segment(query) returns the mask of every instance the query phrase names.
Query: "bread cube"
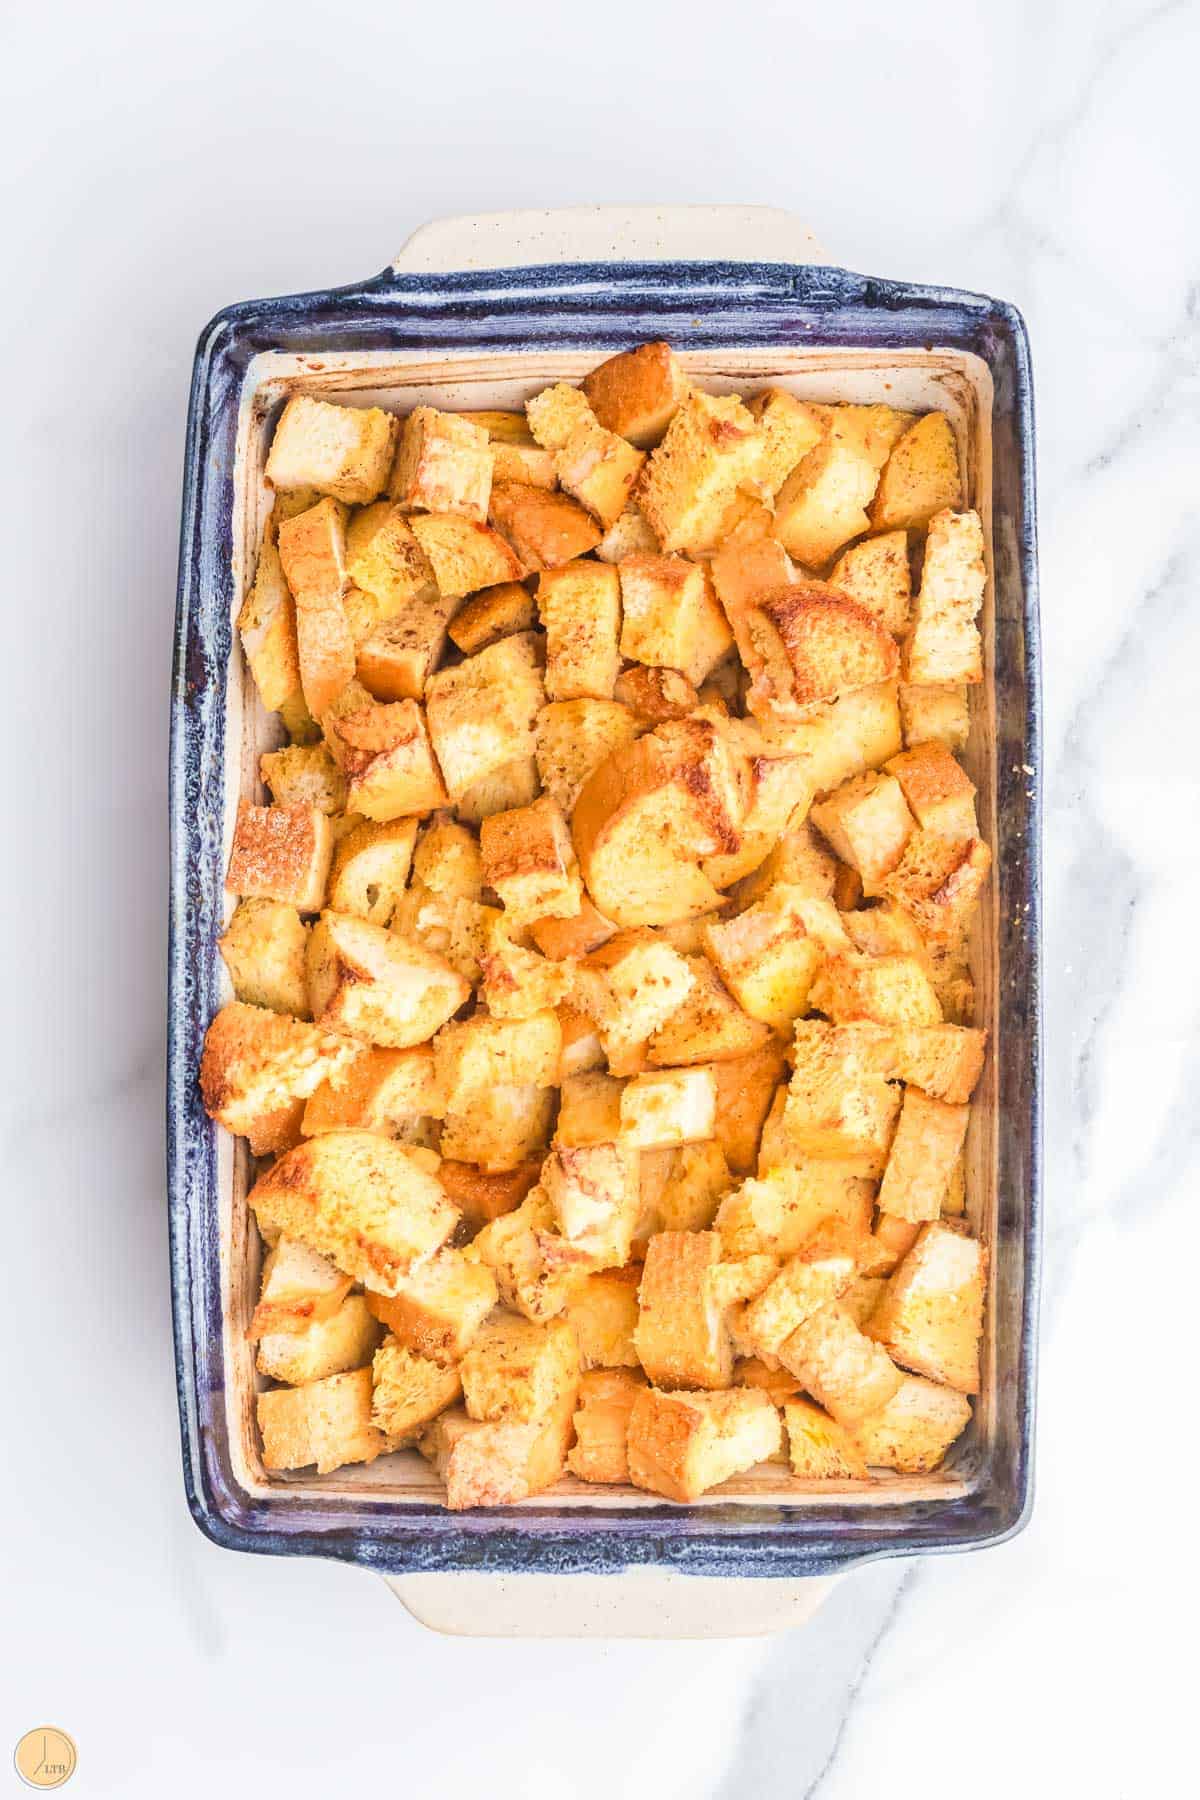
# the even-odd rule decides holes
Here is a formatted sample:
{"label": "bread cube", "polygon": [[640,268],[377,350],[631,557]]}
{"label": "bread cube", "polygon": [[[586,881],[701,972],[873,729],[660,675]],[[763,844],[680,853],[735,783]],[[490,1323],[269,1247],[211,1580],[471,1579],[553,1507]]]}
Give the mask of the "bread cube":
{"label": "bread cube", "polygon": [[572,1146],[613,1142],[620,1135],[620,1102],[625,1083],[605,1073],[589,1072],[570,1077],[562,1083],[560,1107],[555,1136],[556,1144]]}
{"label": "bread cube", "polygon": [[926,742],[941,742],[950,752],[959,752],[966,747],[969,735],[968,687],[952,683],[908,684],[901,682],[898,697],[905,745],[911,748]]}
{"label": "bread cube", "polygon": [[704,931],[705,947],[744,1012],[784,1034],[808,1005],[810,987],[823,958],[822,946],[807,931],[791,903],[793,890],[782,884],[770,890],[765,899],[732,919],[709,924]]}
{"label": "bread cube", "polygon": [[991,867],[991,850],[980,838],[952,840],[920,828],[913,833],[898,864],[884,880],[883,890],[911,915],[931,947],[956,943],[964,936]]}
{"label": "bread cube", "polygon": [[306,1137],[329,1131],[368,1130],[395,1137],[416,1119],[441,1113],[442,1101],[436,1078],[432,1050],[427,1044],[405,1049],[362,1048],[347,1072],[320,1085],[305,1105],[301,1130]]}
{"label": "bread cube", "polygon": [[510,581],[482,590],[465,603],[455,615],[448,628],[448,634],[457,648],[470,656],[505,637],[531,630],[537,624],[537,609],[533,597],[522,584]]}
{"label": "bread cube", "polygon": [[400,1049],[426,1041],[470,996],[470,984],[443,958],[413,940],[358,918],[327,911],[312,929],[307,950],[309,992],[315,1021],[373,1043]]}
{"label": "bread cube", "polygon": [[856,1275],[856,1259],[844,1249],[827,1248],[818,1236],[812,1244],[790,1259],[764,1290],[748,1304],[741,1326],[758,1356],[778,1357],[782,1346],[793,1331],[822,1306],[843,1296]]}
{"label": "bread cube", "polygon": [[367,1304],[372,1315],[390,1330],[397,1344],[421,1358],[446,1367],[459,1362],[498,1300],[498,1291],[494,1275],[486,1265],[452,1248],[445,1248],[413,1270],[393,1297],[368,1295]]}
{"label": "bread cube", "polygon": [[778,1366],[770,1367],[759,1358],[751,1356],[740,1356],[735,1365],[734,1376],[734,1386],[758,1389],[768,1395],[774,1404],[781,1407],[785,1401],[797,1398],[800,1393],[800,1385],[790,1373]]}
{"label": "bread cube", "polygon": [[685,959],[694,981],[684,1000],[646,1042],[645,1061],[652,1067],[679,1067],[698,1063],[725,1062],[746,1057],[770,1039],[770,1027],[746,1011],[734,999],[705,955],[690,955]]}
{"label": "bread cube", "polygon": [[493,483],[489,517],[497,532],[508,542],[519,561],[529,570],[538,571],[557,568],[595,549],[604,534],[583,506],[566,494],[515,482]]}
{"label": "bread cube", "polygon": [[969,968],[966,935],[972,908],[968,908],[957,932],[940,941],[934,937],[926,945],[931,979],[947,1020],[960,1025],[971,1025],[975,1015],[974,983]]}
{"label": "bread cube", "polygon": [[304,700],[311,715],[318,719],[354,676],[356,652],[343,601],[347,585],[345,562],[346,508],[329,498],[281,525],[278,542],[283,569],[294,596],[299,667]]}
{"label": "bread cube", "polygon": [[552,701],[585,698],[610,699],[620,666],[618,639],[620,631],[620,585],[616,569],[594,561],[576,560],[546,571],[538,578],[537,609],[547,636],[546,693]]}
{"label": "bread cube", "polygon": [[906,531],[899,530],[864,539],[852,546],[839,557],[830,574],[830,583],[866,609],[893,635],[900,636],[908,627],[911,605],[911,578]]}
{"label": "bread cube", "polygon": [[636,1395],[628,1425],[628,1461],[630,1480],[637,1486],[683,1504],[696,1500],[705,1491],[771,1457],[781,1447],[782,1435],[779,1412],[765,1393],[752,1388],[737,1388],[725,1393],[661,1393],[650,1387]]}
{"label": "bread cube", "polygon": [[568,1394],[573,1410],[580,1374],[578,1343],[570,1326],[563,1319],[540,1324],[509,1313],[497,1312],[477,1333],[460,1366],[464,1400],[469,1416],[483,1421],[533,1423],[545,1418]]}
{"label": "bread cube", "polygon": [[537,948],[544,956],[556,961],[583,958],[610,940],[617,929],[598,912],[586,895],[581,893],[579,909],[571,918],[546,916],[530,923],[530,934]]}
{"label": "bread cube", "polygon": [[339,841],[334,852],[328,883],[328,900],[331,911],[363,918],[379,926],[389,926],[407,884],[417,832],[417,819],[410,817],[389,821],[367,821],[350,829]]}
{"label": "bread cube", "polygon": [[963,513],[939,512],[930,521],[919,590],[914,603],[911,629],[905,644],[904,677],[911,684],[933,683],[978,684],[983,680],[982,644],[976,619],[982,604],[986,579],[982,531],[978,513],[971,511]]}
{"label": "bread cube", "polygon": [[628,1369],[597,1368],[583,1374],[579,1385],[579,1406],[574,1415],[576,1440],[567,1457],[567,1468],[579,1479],[598,1484],[623,1484],[629,1481],[627,1442],[629,1418],[635,1398],[645,1387],[645,1377]]}
{"label": "bread cube", "polygon": [[879,1205],[883,1211],[910,1222],[937,1219],[952,1171],[963,1147],[970,1108],[933,1099],[918,1088],[910,1086],[905,1089],[903,1104],[879,1193]]}
{"label": "bread cube", "polygon": [[580,1258],[593,1268],[619,1267],[628,1260],[640,1205],[639,1171],[637,1153],[617,1141],[577,1146],[557,1144],[551,1148],[542,1168],[542,1185],[553,1206],[559,1234],[581,1253]]}
{"label": "bread cube", "polygon": [[835,1300],[815,1310],[792,1332],[779,1349],[780,1359],[802,1384],[808,1394],[839,1423],[852,1428],[888,1402],[902,1385],[903,1375],[884,1351],[861,1332],[847,1311]]}
{"label": "bread cube", "polygon": [[803,1399],[788,1399],[783,1402],[782,1410],[792,1471],[796,1477],[807,1480],[846,1480],[866,1478],[868,1471],[866,1462],[854,1438],[848,1431],[818,1407]]}
{"label": "bread cube", "polygon": [[492,480],[492,456],[487,432],[466,418],[420,405],[404,420],[389,487],[390,496],[408,511],[458,515],[483,523],[486,518]]}
{"label": "bread cube", "polygon": [[445,1505],[450,1511],[516,1503],[553,1486],[563,1472],[567,1447],[570,1443],[574,1400],[563,1401],[540,1423],[484,1423],[470,1419],[463,1409],[450,1409],[430,1424],[417,1447],[432,1460],[445,1485]]}
{"label": "bread cube", "polygon": [[738,532],[727,539],[711,558],[710,571],[716,594],[731,627],[742,663],[753,672],[756,655],[752,628],[753,610],[760,597],[796,583],[799,579],[795,566],[781,544],[772,536],[750,537]]}
{"label": "bread cube", "polygon": [[684,1145],[669,1155],[667,1179],[654,1201],[654,1229],[658,1231],[704,1231],[712,1227],[720,1204],[733,1185],[733,1179],[719,1145],[713,1142]]}
{"label": "bread cube", "polygon": [[314,1465],[319,1476],[350,1464],[370,1462],[391,1448],[387,1438],[372,1422],[372,1377],[370,1368],[362,1367],[292,1388],[280,1388],[257,1395],[257,1416],[263,1443],[263,1462],[267,1471],[299,1469]]}
{"label": "bread cube", "polygon": [[464,1219],[470,1226],[480,1226],[516,1210],[529,1192],[537,1183],[540,1174],[541,1160],[528,1162],[508,1171],[486,1171],[475,1165],[443,1158],[438,1168],[438,1178],[447,1194],[462,1213]]}
{"label": "bread cube", "polygon": [[976,791],[973,783],[947,748],[939,742],[926,742],[891,758],[885,767],[900,785],[910,810],[922,828],[953,839],[974,838],[978,833],[974,800]]}
{"label": "bread cube", "polygon": [[725,1258],[738,1260],[766,1253],[781,1259],[794,1256],[818,1234],[843,1234],[847,1241],[856,1241],[870,1230],[875,1191],[869,1180],[847,1173],[844,1163],[805,1157],[788,1165],[769,1167],[760,1176],[747,1179],[720,1202],[715,1222]]}
{"label": "bread cube", "polygon": [[484,820],[496,814],[531,805],[540,795],[540,783],[533,755],[519,758],[494,769],[469,786],[455,801],[455,811],[459,820],[469,825],[480,826]]}
{"label": "bread cube", "polygon": [[228,891],[242,897],[278,901],[308,913],[316,911],[322,906],[332,852],[332,833],[329,818],[314,807],[258,807],[242,801],[239,806],[225,884]]}
{"label": "bread cube", "polygon": [[721,1258],[721,1241],[714,1232],[661,1232],[649,1238],[639,1292],[639,1316],[633,1339],[637,1355],[651,1382],[664,1387],[727,1388],[732,1380],[733,1349],[722,1315],[723,1296],[717,1274]]}
{"label": "bread cube", "polygon": [[540,1322],[560,1315],[589,1272],[585,1262],[548,1260],[544,1250],[556,1240],[554,1207],[541,1185],[532,1187],[518,1208],[496,1218],[483,1227],[470,1247],[470,1256],[479,1258],[495,1275],[502,1304],[525,1317]]}
{"label": "bread cube", "polygon": [[745,1174],[754,1168],[763,1126],[778,1084],[784,1072],[785,1058],[783,1048],[776,1039],[772,1039],[744,1057],[716,1062],[711,1065],[717,1093],[715,1137],[731,1170],[736,1174]]}
{"label": "bread cube", "polygon": [[375,1353],[372,1366],[373,1394],[372,1416],[376,1426],[386,1434],[393,1446],[413,1442],[433,1419],[461,1398],[462,1386],[458,1368],[425,1357],[390,1335]]}
{"label": "bread cube", "polygon": [[860,1247],[859,1266],[864,1273],[872,1277],[888,1276],[910,1251],[919,1233],[920,1225],[881,1211],[869,1241]]}
{"label": "bread cube", "polygon": [[615,355],[597,366],[582,382],[582,390],[599,424],[644,451],[659,443],[690,388],[682,368],[666,341],[655,341]]}
{"label": "bread cube", "polygon": [[387,482],[394,449],[397,420],[379,408],[360,409],[326,402],[307,395],[294,395],[286,404],[275,429],[265,468],[266,479],[278,490],[309,488],[353,505],[374,501]]}
{"label": "bread cube", "polygon": [[794,1027],[793,1071],[783,1115],[783,1130],[792,1149],[802,1155],[830,1158],[848,1164],[847,1172],[876,1179],[884,1169],[900,1104],[900,1095],[870,1063],[859,1027],[827,1025],[824,1021],[799,1019]]}
{"label": "bread cube", "polygon": [[482,891],[482,857],[475,834],[447,814],[438,814],[423,827],[413,855],[413,877],[437,895],[479,902]]}
{"label": "bread cube", "polygon": [[971,1418],[971,1402],[958,1392],[915,1375],[906,1375],[898,1391],[883,1407],[855,1427],[855,1441],[868,1464],[908,1474],[928,1473],[939,1465],[949,1447],[965,1429]]}
{"label": "bread cube", "polygon": [[419,702],[411,699],[387,704],[376,703],[341,714],[330,728],[339,759],[348,776],[348,808],[378,822],[425,813],[445,804],[447,797],[431,746],[425,716]]}
{"label": "bread cube", "polygon": [[493,483],[515,484],[552,491],[558,484],[557,456],[555,452],[538,447],[530,441],[526,444],[493,443]]}
{"label": "bread cube", "polygon": [[712,396],[694,389],[678,408],[660,445],[651,454],[639,485],[638,504],[664,551],[698,551],[711,547],[736,490],[756,478],[763,440],[752,415],[736,396]]}
{"label": "bread cube", "polygon": [[824,800],[814,803],[810,816],[839,858],[859,872],[866,895],[879,894],[883,880],[898,863],[915,826],[899,781],[892,775],[869,771],[843,784]]}
{"label": "bread cube", "polygon": [[809,452],[787,478],[776,496],[774,533],[787,551],[803,565],[814,569],[827,563],[842,546],[868,529],[870,522],[866,510],[878,483],[878,472],[869,459],[847,446],[827,439]]}
{"label": "bread cube", "polygon": [[545,698],[536,645],[532,635],[509,636],[453,668],[438,671],[427,683],[427,713],[430,736],[448,791],[457,799],[486,776],[534,753],[533,726]]}
{"label": "bread cube", "polygon": [[264,1259],[261,1274],[260,1295],[247,1336],[252,1340],[304,1333],[309,1327],[333,1319],[339,1312],[352,1286],[352,1278],[304,1244],[282,1235]]}
{"label": "bread cube", "polygon": [[346,569],[352,583],[375,599],[374,618],[377,624],[396,617],[409,602],[419,597],[432,599],[437,590],[432,566],[400,507],[389,501],[380,501],[353,514],[348,523],[346,537]]}
{"label": "bread cube", "polygon": [[571,837],[556,800],[547,795],[528,806],[497,813],[482,821],[481,845],[485,883],[495,891],[513,921],[526,922],[551,916],[570,918],[579,912],[582,901],[582,885]]}
{"label": "bread cube", "polygon": [[805,821],[789,829],[753,874],[739,881],[732,895],[734,908],[743,910],[762,899],[778,883],[784,883],[811,896],[829,898],[833,893],[839,863],[811,822]]}
{"label": "bread cube", "polygon": [[267,898],[242,900],[217,944],[232,981],[236,998],[251,1005],[303,1019],[309,1014],[305,966],[306,927],[295,908]]}
{"label": "bread cube", "polygon": [[647,1042],[683,1003],[696,981],[688,962],[667,944],[647,931],[619,933],[588,958],[587,968],[601,974],[590,1006],[612,1074],[619,1076],[633,1074],[645,1066]]}
{"label": "bread cube", "polygon": [[982,1071],[986,1048],[987,1032],[948,1023],[898,1029],[891,1039],[888,1073],[941,1101],[961,1105],[969,1101]]}
{"label": "bread cube", "polygon": [[295,609],[276,543],[269,538],[262,545],[254,579],[236,621],[246,659],[265,709],[281,712],[291,734],[308,724],[309,718],[301,687]]}
{"label": "bread cube", "polygon": [[982,1244],[946,1223],[934,1222],[923,1226],[914,1244],[892,1276],[864,1329],[903,1367],[966,1394],[978,1393],[980,1385],[979,1361],[985,1289],[986,1257]]}
{"label": "bread cube", "polygon": [[555,451],[561,450],[578,427],[596,422],[589,398],[581,389],[565,382],[558,382],[543,390],[525,403],[525,415],[529,430],[536,443],[544,449]]}
{"label": "bread cube", "polygon": [[747,403],[749,410],[758,422],[763,440],[763,449],[757,479],[759,490],[769,498],[775,496],[794,469],[823,439],[825,428],[818,410],[782,389],[769,388],[753,396]]}
{"label": "bread cube", "polygon": [[502,918],[500,911],[451,894],[437,893],[415,878],[400,897],[392,917],[390,928],[403,937],[414,940],[433,953],[444,958],[463,979],[472,985],[480,981],[489,920]]}
{"label": "bread cube", "polygon": [[639,1360],[633,1343],[638,1314],[637,1292],[642,1270],[637,1265],[589,1273],[577,1285],[569,1298],[563,1315],[577,1336],[583,1369],[637,1368]]}
{"label": "bread cube", "polygon": [[555,1091],[529,1082],[496,1086],[474,1096],[465,1109],[449,1108],[446,1113],[442,1133],[442,1152],[452,1160],[475,1163],[487,1171],[511,1170],[543,1152],[552,1126]]}
{"label": "bread cube", "polygon": [[594,552],[595,556],[606,563],[614,564],[633,554],[657,554],[660,548],[658,541],[637,505],[630,504],[604,535]]}
{"label": "bread cube", "polygon": [[565,816],[570,817],[578,795],[595,769],[617,750],[634,741],[639,725],[633,713],[625,706],[609,700],[582,699],[549,704],[538,712],[535,728],[535,753],[541,784],[557,802]]}
{"label": "bread cube", "polygon": [[929,1026],[941,1023],[941,1008],[923,962],[910,955],[866,956],[852,953],[828,956],[812,986],[809,1003],[839,1025],[866,1020],[889,1026]]}
{"label": "bread cube", "polygon": [[504,536],[490,527],[454,513],[412,514],[408,524],[431,566],[439,593],[444,600],[450,601],[502,583],[520,581],[526,572],[523,562]]}
{"label": "bread cube", "polygon": [[373,1291],[391,1295],[414,1266],[441,1246],[453,1229],[458,1216],[437,1180],[400,1147],[375,1133],[346,1131],[315,1136],[285,1154],[258,1179],[248,1198],[261,1226],[278,1229],[321,1253]]}
{"label": "bread cube", "polygon": [[447,623],[455,602],[434,591],[414,594],[406,600],[394,616],[376,625],[357,649],[356,677],[370,697],[385,702],[422,698],[428,680],[442,657],[447,635]]}
{"label": "bread cube", "polygon": [[630,556],[618,565],[623,616],[620,643],[621,654],[632,661],[678,669],[694,684],[700,683],[733,645],[733,637],[704,566],[677,556]]}
{"label": "bread cube", "polygon": [[512,935],[512,922],[500,912],[487,918],[484,930],[484,946],[481,958],[483,985],[482,997],[491,1013],[498,1018],[523,1019],[548,1008],[556,1008],[570,997],[573,987],[573,971],[570,966],[558,964],[517,942]]}
{"label": "bread cube", "polygon": [[958,507],[962,500],[962,484],[956,444],[948,418],[940,412],[931,412],[917,419],[897,441],[884,468],[870,509],[871,523],[876,530],[921,528],[941,509]]}
{"label": "bread cube", "polygon": [[828,585],[813,581],[799,581],[760,595],[746,615],[750,646],[747,666],[752,678],[746,701],[757,717],[794,717],[815,704],[834,700],[843,694],[892,679],[898,673],[899,656],[894,639],[869,612]]}
{"label": "bread cube", "polygon": [[860,1328],[864,1330],[886,1286],[886,1279],[882,1276],[866,1276],[859,1274],[841,1297],[841,1304]]}
{"label": "bread cube", "polygon": [[561,1047],[561,1027],[556,1012],[546,1009],[523,1020],[498,1019],[478,1011],[468,1019],[447,1024],[438,1032],[433,1048],[438,1086],[449,1110],[466,1111],[473,1100],[499,1085],[549,1087],[555,1084]]}
{"label": "bread cube", "polygon": [[347,1070],[360,1047],[331,1032],[257,1006],[234,1002],[220,1009],[208,1027],[199,1072],[201,1095],[208,1114],[232,1132],[249,1137],[252,1153],[260,1156],[289,1146],[297,1141],[304,1102],[327,1077]]}
{"label": "bread cube", "polygon": [[621,1136],[628,1145],[643,1149],[663,1148],[713,1137],[716,1107],[716,1084],[712,1069],[699,1067],[656,1071],[635,1076],[624,1088],[621,1098]]}
{"label": "bread cube", "polygon": [[299,1330],[262,1334],[258,1347],[257,1368],[264,1376],[293,1385],[300,1385],[369,1365],[383,1332],[361,1296],[351,1295],[327,1318],[311,1321]]}
{"label": "bread cube", "polygon": [[325,744],[294,744],[262,755],[259,766],[261,780],[270,789],[273,803],[286,807],[312,807],[331,816],[346,809],[346,779]]}
{"label": "bread cube", "polygon": [[669,720],[687,717],[700,703],[696,688],[679,671],[670,668],[635,664],[618,677],[613,690],[614,698],[631,710],[640,723],[653,726]]}
{"label": "bread cube", "polygon": [[562,1048],[560,1054],[558,1080],[560,1085],[575,1076],[586,1073],[602,1071],[606,1065],[606,1059],[593,1022],[588,1015],[569,1005],[561,1005],[556,1009],[562,1032]]}
{"label": "bread cube", "polygon": [[585,422],[576,428],[556,456],[556,472],[561,488],[581,503],[605,531],[611,528],[627,507],[631,493],[645,461],[645,455],[622,438],[593,422]]}
{"label": "bread cube", "polygon": [[719,888],[725,891],[760,867],[787,834],[794,820],[803,820],[810,807],[814,792],[809,764],[803,756],[788,754],[753,754],[749,756],[751,784],[748,802],[740,831],[740,842],[737,849],[705,860],[704,873]]}

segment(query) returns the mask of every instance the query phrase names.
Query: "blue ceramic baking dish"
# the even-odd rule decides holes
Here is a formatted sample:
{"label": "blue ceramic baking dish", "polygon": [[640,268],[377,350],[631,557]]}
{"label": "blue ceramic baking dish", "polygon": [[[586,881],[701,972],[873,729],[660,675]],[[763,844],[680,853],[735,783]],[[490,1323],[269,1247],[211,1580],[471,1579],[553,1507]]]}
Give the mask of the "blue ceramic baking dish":
{"label": "blue ceramic baking dish", "polygon": [[[186,1492],[196,1522],[217,1544],[258,1553],[324,1555],[388,1572],[477,1571],[605,1574],[645,1566],[696,1575],[784,1578],[828,1575],[876,1557],[966,1549],[996,1543],[1020,1529],[1030,1509],[1040,1200],[1039,674],[1032,391],[1026,329],[1012,306],[974,294],[860,276],[839,268],[776,262],[586,262],[447,274],[384,272],[357,286],[234,305],[211,321],[197,347],[188,425],[172,699],[168,1103],[168,1173],[175,1344]],[[645,1495],[558,1492],[509,1511],[447,1514],[425,1480],[376,1473],[345,1482],[266,1478],[253,1434],[253,1373],[242,1330],[257,1254],[245,1219],[245,1162],[202,1111],[195,1081],[205,1027],[225,993],[215,940],[222,925],[225,842],[234,805],[255,767],[233,626],[263,509],[260,443],[290,387],[397,405],[449,391],[452,406],[513,404],[547,380],[579,373],[619,347],[665,336],[712,386],[782,381],[815,398],[888,398],[944,405],[958,417],[974,500],[991,526],[990,695],[973,750],[985,829],[996,849],[993,905],[977,978],[991,999],[991,1089],[977,1147],[979,1223],[991,1250],[987,1376],[975,1426],[938,1476],[832,1493],[746,1479],[690,1509],[654,1503]]]}

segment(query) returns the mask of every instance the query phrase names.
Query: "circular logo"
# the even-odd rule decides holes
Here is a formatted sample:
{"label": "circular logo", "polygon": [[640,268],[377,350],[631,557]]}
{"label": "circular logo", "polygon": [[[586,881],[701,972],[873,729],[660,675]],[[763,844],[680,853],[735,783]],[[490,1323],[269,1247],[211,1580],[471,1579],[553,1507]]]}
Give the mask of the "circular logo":
{"label": "circular logo", "polygon": [[17,1744],[14,1757],[16,1771],[25,1784],[33,1789],[45,1791],[62,1787],[75,1771],[77,1760],[76,1746],[70,1736],[58,1728],[43,1725],[24,1734]]}

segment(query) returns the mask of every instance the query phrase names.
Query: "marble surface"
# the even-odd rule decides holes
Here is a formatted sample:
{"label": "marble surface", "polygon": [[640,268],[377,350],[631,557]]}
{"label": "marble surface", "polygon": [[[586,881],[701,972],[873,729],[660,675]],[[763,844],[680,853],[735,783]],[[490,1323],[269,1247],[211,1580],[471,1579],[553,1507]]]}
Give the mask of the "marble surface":
{"label": "marble surface", "polygon": [[[1200,295],[1194,84],[1200,17],[1194,3],[839,6],[815,24],[804,9],[746,0],[730,28],[688,29],[666,9],[457,8],[451,34],[364,0],[335,31],[327,8],[221,1],[188,11],[117,3],[26,7],[3,27],[9,278],[3,290],[7,879],[3,1120],[8,1291],[1,1317],[9,1455],[0,1494],[4,1611],[0,1754],[41,1721],[77,1737],[79,1795],[246,1794],[283,1781],[292,1800],[392,1778],[441,1796],[654,1793],[661,1800],[853,1800],[883,1782],[892,1800],[1083,1791],[1102,1800],[1183,1791],[1190,1744],[1189,1503],[1162,1499],[1194,1465],[1194,1437],[1168,1372],[1190,1368],[1193,1330],[1183,1268],[1194,1230],[1200,994],[1190,953],[1200,862],[1194,758]],[[229,299],[353,279],[379,266],[422,218],[456,211],[616,200],[758,200],[794,208],[850,267],[989,290],[1019,303],[1032,330],[1039,401],[1046,667],[1048,1215],[1038,1506],[1021,1539],[979,1556],[876,1566],[842,1583],[806,1630],[766,1642],[526,1644],[441,1640],[419,1630],[379,1581],[353,1569],[232,1557],[200,1539],[183,1507],[169,1341],[162,1133],[166,705],[183,424],[192,342],[205,319]]]}

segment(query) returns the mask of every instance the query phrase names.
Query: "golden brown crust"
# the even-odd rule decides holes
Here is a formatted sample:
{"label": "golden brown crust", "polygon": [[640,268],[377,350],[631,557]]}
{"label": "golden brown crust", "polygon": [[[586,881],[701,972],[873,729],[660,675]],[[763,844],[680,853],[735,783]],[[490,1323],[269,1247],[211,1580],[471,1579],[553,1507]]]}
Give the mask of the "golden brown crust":
{"label": "golden brown crust", "polygon": [[505,538],[523,564],[535,571],[557,568],[594,549],[604,535],[583,507],[566,495],[512,482],[493,485],[489,516],[497,531]]}
{"label": "golden brown crust", "polygon": [[581,387],[599,423],[641,449],[653,448],[661,439],[687,393],[689,383],[667,342],[653,341],[607,359],[585,376]]}

